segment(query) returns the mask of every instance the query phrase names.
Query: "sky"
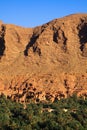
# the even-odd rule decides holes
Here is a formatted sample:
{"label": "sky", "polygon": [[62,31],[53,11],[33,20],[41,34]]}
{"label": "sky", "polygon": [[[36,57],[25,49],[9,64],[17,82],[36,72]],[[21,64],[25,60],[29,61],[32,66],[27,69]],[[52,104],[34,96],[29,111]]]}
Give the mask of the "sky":
{"label": "sky", "polygon": [[50,21],[56,18],[59,18],[68,15],[78,13],[87,13],[87,0],[0,0],[0,21],[1,19],[4,23],[15,24],[20,26],[29,27],[33,27],[41,25]]}

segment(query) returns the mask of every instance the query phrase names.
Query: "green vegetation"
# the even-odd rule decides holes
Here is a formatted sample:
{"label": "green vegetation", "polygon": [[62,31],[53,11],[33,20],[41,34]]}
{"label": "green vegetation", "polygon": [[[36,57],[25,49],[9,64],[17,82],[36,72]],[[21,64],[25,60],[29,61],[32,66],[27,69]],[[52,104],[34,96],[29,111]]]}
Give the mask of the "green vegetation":
{"label": "green vegetation", "polygon": [[78,98],[74,95],[71,97],[67,99],[62,99],[58,101],[52,102],[54,103],[49,102],[41,103],[36,103],[38,104],[33,103],[27,104],[26,109],[25,110],[23,104],[17,103],[12,101],[8,99],[3,95],[1,96],[0,97],[0,130],[87,130],[87,99],[83,100],[83,98]]}

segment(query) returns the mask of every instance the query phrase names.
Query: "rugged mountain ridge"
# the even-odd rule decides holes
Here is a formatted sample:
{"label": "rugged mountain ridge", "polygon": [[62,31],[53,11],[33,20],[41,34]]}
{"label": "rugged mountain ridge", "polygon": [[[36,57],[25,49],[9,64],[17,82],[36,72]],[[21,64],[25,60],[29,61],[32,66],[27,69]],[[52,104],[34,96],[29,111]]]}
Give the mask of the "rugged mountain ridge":
{"label": "rugged mountain ridge", "polygon": [[25,28],[13,25],[6,24],[0,23],[0,93],[3,93],[10,98],[17,101],[22,102],[29,102],[30,99],[35,101],[46,100],[52,100],[58,99],[72,95],[73,93],[77,93],[80,97],[80,95],[87,96],[87,14],[76,14],[68,16],[58,19],[56,19],[40,26],[33,28]]}

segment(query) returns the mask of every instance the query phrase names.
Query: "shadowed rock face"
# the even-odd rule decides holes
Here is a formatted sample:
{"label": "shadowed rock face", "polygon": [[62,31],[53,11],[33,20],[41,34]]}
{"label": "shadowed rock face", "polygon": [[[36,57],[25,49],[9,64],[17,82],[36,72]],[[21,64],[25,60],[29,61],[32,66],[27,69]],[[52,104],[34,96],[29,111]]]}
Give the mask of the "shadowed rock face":
{"label": "shadowed rock face", "polygon": [[5,34],[5,26],[3,25],[1,25],[0,30],[0,57],[4,55],[5,47],[5,38],[4,40]]}
{"label": "shadowed rock face", "polygon": [[87,23],[82,19],[81,18],[81,22],[78,26],[79,32],[80,44],[81,44],[80,49],[82,51],[82,55],[87,57]]}
{"label": "shadowed rock face", "polygon": [[76,15],[72,15],[62,18],[53,20],[46,24],[33,28],[25,28],[13,25],[5,24],[0,23],[0,93],[4,93],[7,97],[20,102],[29,102],[30,100],[37,101],[49,100],[53,101],[61,98],[65,98],[73,94],[73,93],[77,93],[79,97],[82,94],[85,98],[87,95],[87,14],[74,14]]}

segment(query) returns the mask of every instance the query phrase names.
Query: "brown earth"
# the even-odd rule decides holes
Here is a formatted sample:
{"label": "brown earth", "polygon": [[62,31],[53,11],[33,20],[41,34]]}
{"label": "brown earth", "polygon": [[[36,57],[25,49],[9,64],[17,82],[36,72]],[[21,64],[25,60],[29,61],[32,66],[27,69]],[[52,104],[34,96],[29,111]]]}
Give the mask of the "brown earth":
{"label": "brown earth", "polygon": [[87,14],[73,14],[75,15],[71,15],[58,19],[56,19],[45,24],[44,25],[33,28],[25,28],[9,24],[3,24],[0,20],[0,93],[4,93],[7,97],[20,102],[28,102],[33,100],[36,101],[40,101],[49,100],[53,101],[57,99],[64,98],[65,96],[65,98],[75,93],[80,96],[83,95],[85,98],[87,95]]}

